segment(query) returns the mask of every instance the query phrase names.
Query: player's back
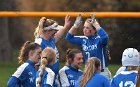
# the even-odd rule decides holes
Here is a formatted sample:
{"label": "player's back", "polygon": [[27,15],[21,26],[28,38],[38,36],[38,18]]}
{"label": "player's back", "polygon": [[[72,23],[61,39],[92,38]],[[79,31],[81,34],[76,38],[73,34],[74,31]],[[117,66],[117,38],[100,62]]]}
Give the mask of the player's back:
{"label": "player's back", "polygon": [[114,76],[111,82],[111,87],[134,87],[136,83],[136,77],[138,73],[137,71],[121,71],[123,72],[119,72],[121,73],[117,75],[115,76]]}

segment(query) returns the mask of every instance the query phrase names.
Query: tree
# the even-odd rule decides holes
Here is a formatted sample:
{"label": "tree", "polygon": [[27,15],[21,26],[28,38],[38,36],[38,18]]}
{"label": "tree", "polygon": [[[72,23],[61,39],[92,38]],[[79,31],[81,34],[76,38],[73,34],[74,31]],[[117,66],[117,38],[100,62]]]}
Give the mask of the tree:
{"label": "tree", "polygon": [[[0,18],[0,61],[4,61],[11,60],[11,47],[9,37],[9,27],[8,18]],[[7,5],[11,5],[7,3],[7,0],[1,0],[0,3],[1,3],[0,8],[1,11],[3,11],[7,9]]]}

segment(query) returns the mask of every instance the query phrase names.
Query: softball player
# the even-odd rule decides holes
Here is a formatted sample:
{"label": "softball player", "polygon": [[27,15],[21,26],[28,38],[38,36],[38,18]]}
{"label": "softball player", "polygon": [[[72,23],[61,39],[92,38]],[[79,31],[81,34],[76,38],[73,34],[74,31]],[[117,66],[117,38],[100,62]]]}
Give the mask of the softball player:
{"label": "softball player", "polygon": [[28,41],[25,43],[24,44],[21,49],[20,52],[18,59],[19,59],[19,64],[20,62],[21,66],[19,66],[17,70],[12,76],[9,80],[7,84],[8,86],[9,87],[35,87],[35,79],[36,73],[37,71],[35,67],[34,68],[35,63],[38,63],[40,58],[41,50],[40,44],[39,46],[37,43],[30,42]]}
{"label": "softball player", "polygon": [[76,83],[75,87],[109,87],[110,86],[110,82],[109,82],[108,78],[107,78],[103,75],[100,74],[101,68],[101,63],[99,59],[95,57],[92,57],[88,59],[86,64],[85,67],[83,74],[80,78]]}
{"label": "softball player", "polygon": [[111,74],[107,67],[108,67],[107,55],[105,51],[107,49],[108,39],[108,35],[104,30],[104,29],[100,27],[99,23],[98,23],[93,15],[91,15],[91,18],[86,20],[84,24],[84,26],[83,30],[84,36],[75,36],[76,31],[79,26],[80,26],[81,22],[81,15],[79,14],[74,24],[69,31],[66,36],[66,40],[70,43],[71,43],[82,46],[83,53],[84,57],[84,62],[87,63],[85,62],[89,59],[88,58],[92,57],[96,57],[100,59],[102,65],[101,66],[102,68],[101,73],[102,73],[107,77],[110,79],[111,78]]}
{"label": "softball player", "polygon": [[136,84],[136,77],[138,73],[137,69],[138,69],[140,58],[139,60],[139,55],[138,51],[134,48],[128,48],[124,50],[122,57],[122,64],[125,68],[126,66],[126,70],[122,71],[118,74],[113,77],[111,83],[111,87],[129,87],[127,86],[131,87],[134,87]]}
{"label": "softball player", "polygon": [[[126,69],[126,67],[124,66],[122,66],[117,70],[116,75],[120,73],[121,71],[125,71]],[[140,51],[138,51],[139,53],[140,56]],[[122,56],[123,58],[123,55]]]}
{"label": "softball player", "polygon": [[[66,16],[65,18],[65,22],[64,27],[59,25],[58,24],[57,22],[51,19],[47,19],[44,17],[41,18],[34,34],[35,36],[35,42],[41,45],[42,50],[47,47],[50,47],[56,50],[56,60],[55,64],[50,64],[49,66],[55,73],[55,75],[57,75],[59,71],[59,67],[60,67],[59,61],[58,58],[59,60],[59,55],[58,50],[56,46],[56,44],[61,38],[67,30],[69,28],[67,28],[70,24],[69,17],[70,19],[70,16]],[[56,81],[56,84],[52,85],[55,87],[59,86],[58,85]]]}
{"label": "softball player", "polygon": [[82,71],[78,68],[81,68],[83,64],[83,56],[81,51],[77,49],[71,49],[67,50],[66,56],[67,60],[67,65],[65,66],[61,69],[60,69],[59,73],[60,79],[61,87],[74,87],[75,86],[75,82],[79,77],[80,76],[82,75]]}
{"label": "softball player", "polygon": [[50,64],[54,64],[55,63],[55,59],[56,55],[55,50],[49,47],[47,47],[42,51],[41,60],[41,64],[39,70],[37,71],[36,78],[36,87],[53,87],[53,85],[55,81],[56,77],[55,79],[55,73],[47,66]]}

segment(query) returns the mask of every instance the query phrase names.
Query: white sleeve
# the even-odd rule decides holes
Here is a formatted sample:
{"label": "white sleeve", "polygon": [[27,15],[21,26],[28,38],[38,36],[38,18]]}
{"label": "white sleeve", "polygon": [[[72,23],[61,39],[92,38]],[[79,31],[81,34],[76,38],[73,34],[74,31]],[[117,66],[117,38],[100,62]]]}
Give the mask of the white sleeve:
{"label": "white sleeve", "polygon": [[70,85],[69,81],[65,72],[66,68],[67,70],[68,68],[69,67],[65,66],[59,71],[60,78],[60,82],[62,87],[66,87],[70,86]]}
{"label": "white sleeve", "polygon": [[42,39],[43,38],[35,38],[35,41],[34,42],[39,44],[40,45],[41,45]]}
{"label": "white sleeve", "polygon": [[44,69],[48,72],[47,76],[46,83],[51,85],[53,87],[53,83],[55,78],[55,73],[49,68]]}
{"label": "white sleeve", "polygon": [[121,71],[125,71],[126,67],[123,66],[121,67],[117,70],[116,75],[120,73]]}
{"label": "white sleeve", "polygon": [[17,71],[11,76],[14,76],[18,78],[19,78],[19,77],[25,69],[29,64],[27,63],[22,64],[19,68],[18,66]]}

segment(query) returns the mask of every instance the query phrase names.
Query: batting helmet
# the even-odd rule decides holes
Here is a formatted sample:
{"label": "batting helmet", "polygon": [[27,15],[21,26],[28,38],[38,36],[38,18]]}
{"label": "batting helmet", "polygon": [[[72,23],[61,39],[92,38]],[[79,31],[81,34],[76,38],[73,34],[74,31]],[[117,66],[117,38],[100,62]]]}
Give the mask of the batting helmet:
{"label": "batting helmet", "polygon": [[125,49],[122,55],[122,65],[125,66],[138,66],[140,63],[140,56],[138,51],[136,50],[138,49],[132,48],[129,48]]}

